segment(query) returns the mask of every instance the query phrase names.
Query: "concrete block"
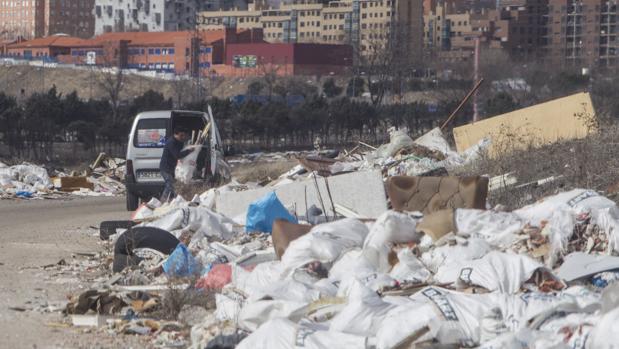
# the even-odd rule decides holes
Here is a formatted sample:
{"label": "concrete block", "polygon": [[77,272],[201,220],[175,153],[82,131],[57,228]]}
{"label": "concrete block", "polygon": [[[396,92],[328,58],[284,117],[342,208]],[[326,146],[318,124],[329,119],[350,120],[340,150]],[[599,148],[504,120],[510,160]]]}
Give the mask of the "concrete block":
{"label": "concrete block", "polygon": [[[318,195],[314,178],[275,187],[268,187],[239,192],[224,192],[219,195],[216,201],[216,209],[219,213],[232,218],[246,213],[248,206],[254,201],[274,190],[281,202],[287,207],[295,206],[298,216],[304,216],[306,211],[305,197],[307,193],[307,207],[315,206],[322,209],[319,197],[321,196],[328,215],[333,217],[333,210],[324,177],[317,178],[320,195]],[[332,176],[327,178],[333,202],[346,207],[364,217],[375,218],[387,210],[387,200],[382,176],[380,171],[361,171],[336,176]]]}

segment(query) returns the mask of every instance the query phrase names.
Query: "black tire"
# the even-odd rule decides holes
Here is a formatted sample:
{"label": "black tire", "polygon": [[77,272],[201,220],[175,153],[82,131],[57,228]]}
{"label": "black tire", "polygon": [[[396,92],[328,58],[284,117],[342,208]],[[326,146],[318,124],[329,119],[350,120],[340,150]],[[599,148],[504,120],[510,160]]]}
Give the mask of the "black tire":
{"label": "black tire", "polygon": [[139,197],[133,193],[127,190],[126,195],[126,209],[129,211],[134,211],[138,208],[139,204]]}
{"label": "black tire", "polygon": [[153,249],[168,255],[173,251],[180,242],[176,237],[167,231],[152,227],[133,227],[122,234],[117,240],[115,244],[114,251],[113,272],[120,272],[126,267],[139,264],[140,259],[134,255],[133,250],[139,248],[148,248]]}
{"label": "black tire", "polygon": [[132,221],[127,220],[125,221],[104,221],[100,223],[100,240],[108,240],[110,235],[116,234],[116,229],[128,229],[137,224]]}

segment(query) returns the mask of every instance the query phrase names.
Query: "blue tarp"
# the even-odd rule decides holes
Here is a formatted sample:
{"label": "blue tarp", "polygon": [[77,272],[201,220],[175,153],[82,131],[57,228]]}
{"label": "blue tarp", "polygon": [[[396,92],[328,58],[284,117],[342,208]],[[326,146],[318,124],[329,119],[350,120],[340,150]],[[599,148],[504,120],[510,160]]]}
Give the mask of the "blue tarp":
{"label": "blue tarp", "polygon": [[270,192],[265,196],[249,205],[246,218],[246,232],[262,232],[271,233],[273,221],[276,219],[283,219],[294,223],[298,222],[296,218],[292,216],[279,200],[274,192]]}

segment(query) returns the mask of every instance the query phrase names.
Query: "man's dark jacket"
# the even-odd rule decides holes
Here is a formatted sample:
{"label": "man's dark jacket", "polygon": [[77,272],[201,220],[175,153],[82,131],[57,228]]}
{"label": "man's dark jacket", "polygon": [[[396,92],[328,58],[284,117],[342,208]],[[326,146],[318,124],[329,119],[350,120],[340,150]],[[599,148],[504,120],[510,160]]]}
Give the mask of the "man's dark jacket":
{"label": "man's dark jacket", "polygon": [[192,151],[189,149],[182,151],[184,144],[173,137],[171,137],[166,141],[160,163],[160,171],[173,174],[175,173],[175,170],[178,160],[183,158],[188,155]]}

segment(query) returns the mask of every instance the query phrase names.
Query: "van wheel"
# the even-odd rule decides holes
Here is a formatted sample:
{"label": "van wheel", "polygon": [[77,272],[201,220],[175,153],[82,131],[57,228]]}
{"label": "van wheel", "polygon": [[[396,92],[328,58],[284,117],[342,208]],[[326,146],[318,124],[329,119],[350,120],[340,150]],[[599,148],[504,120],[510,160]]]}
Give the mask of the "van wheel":
{"label": "van wheel", "polygon": [[134,211],[138,208],[139,204],[139,197],[133,193],[132,193],[128,191],[126,193],[126,207],[128,211]]}

